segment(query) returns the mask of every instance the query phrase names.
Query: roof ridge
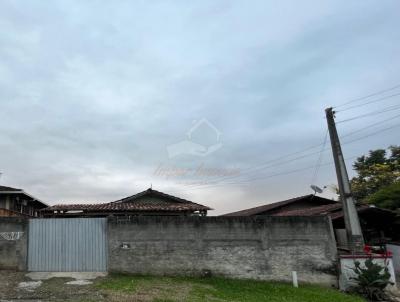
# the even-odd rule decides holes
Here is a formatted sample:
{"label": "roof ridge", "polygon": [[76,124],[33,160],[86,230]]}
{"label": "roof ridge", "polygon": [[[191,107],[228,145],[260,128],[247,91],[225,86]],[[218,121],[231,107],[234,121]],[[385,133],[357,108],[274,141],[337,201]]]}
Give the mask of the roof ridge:
{"label": "roof ridge", "polygon": [[[154,193],[160,195],[164,197],[169,198],[181,203],[188,203],[200,206],[205,207],[204,205],[185,199],[172,195],[150,188],[148,188],[148,189],[130,196],[114,201],[110,202],[113,203],[122,203],[129,199],[135,199],[144,196],[144,195]],[[210,210],[212,210],[211,208],[207,207]],[[132,203],[134,203],[134,200],[132,200]]]}

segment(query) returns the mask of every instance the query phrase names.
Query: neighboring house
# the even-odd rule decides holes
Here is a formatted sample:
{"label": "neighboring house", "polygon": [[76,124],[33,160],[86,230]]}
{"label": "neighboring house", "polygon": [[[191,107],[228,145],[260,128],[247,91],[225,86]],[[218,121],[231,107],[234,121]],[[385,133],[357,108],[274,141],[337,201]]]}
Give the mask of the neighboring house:
{"label": "neighboring house", "polygon": [[39,215],[39,210],[40,210],[49,206],[40,200],[25,192],[21,189],[11,188],[13,187],[0,186],[0,217],[13,217],[22,216],[31,217],[35,217]]}
{"label": "neighboring house", "polygon": [[254,216],[265,215],[269,216],[274,215],[278,213],[290,210],[308,209],[312,207],[324,205],[337,204],[337,201],[332,200],[324,198],[310,194],[278,202],[276,202],[256,207],[243,210],[222,215],[223,216]]}
{"label": "neighboring house", "polygon": [[[346,237],[342,206],[340,202],[312,195],[307,195],[291,199],[244,210],[223,215],[224,216],[330,216],[334,228],[338,246],[346,246]],[[366,243],[373,245],[400,241],[400,226],[396,213],[385,209],[378,208],[374,206],[363,204],[358,204],[357,209]]]}
{"label": "neighboring house", "polygon": [[211,208],[183,199],[151,189],[149,189],[142,192],[110,203],[88,204],[60,204],[46,208],[41,211],[44,217],[95,217],[118,216],[158,215],[183,216],[206,216],[208,210],[211,210]]}

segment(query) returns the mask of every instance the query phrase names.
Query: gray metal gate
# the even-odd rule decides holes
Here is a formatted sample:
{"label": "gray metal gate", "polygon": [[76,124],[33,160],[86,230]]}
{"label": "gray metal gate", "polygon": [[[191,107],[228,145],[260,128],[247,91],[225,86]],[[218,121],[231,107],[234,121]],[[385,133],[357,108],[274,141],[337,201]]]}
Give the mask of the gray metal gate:
{"label": "gray metal gate", "polygon": [[30,219],[29,224],[28,263],[28,271],[75,272],[85,272],[94,271],[105,272],[107,269],[107,261],[106,218],[59,218],[55,219]]}

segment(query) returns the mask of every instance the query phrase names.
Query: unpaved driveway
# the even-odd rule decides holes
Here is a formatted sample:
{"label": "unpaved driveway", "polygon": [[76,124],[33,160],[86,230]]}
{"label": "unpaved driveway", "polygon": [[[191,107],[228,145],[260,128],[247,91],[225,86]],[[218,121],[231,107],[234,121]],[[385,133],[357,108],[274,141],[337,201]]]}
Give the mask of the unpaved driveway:
{"label": "unpaved driveway", "polygon": [[61,277],[39,280],[33,280],[25,275],[26,273],[7,271],[0,271],[0,301],[36,301],[40,302],[55,301],[106,301],[106,299],[99,290],[96,289],[93,284],[94,280],[84,280],[65,277]]}
{"label": "unpaved driveway", "polygon": [[104,277],[95,277],[90,273],[28,273],[8,271],[0,271],[0,302],[9,302],[14,301],[23,302],[43,302],[56,301],[79,302],[148,302],[155,301],[158,295],[167,291],[170,292],[169,297],[173,298],[173,301],[184,301],[191,288],[186,285],[181,285],[176,289],[174,285],[163,282],[155,283],[151,283],[151,286],[145,284],[138,287],[136,293],[122,291],[122,292],[114,291],[100,288],[96,285],[104,281]]}

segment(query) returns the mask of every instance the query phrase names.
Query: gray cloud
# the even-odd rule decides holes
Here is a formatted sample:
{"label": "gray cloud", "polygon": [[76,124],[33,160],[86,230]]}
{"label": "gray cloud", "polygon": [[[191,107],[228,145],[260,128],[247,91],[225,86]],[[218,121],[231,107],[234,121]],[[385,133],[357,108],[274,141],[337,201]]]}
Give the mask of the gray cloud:
{"label": "gray cloud", "polygon": [[[268,178],[266,176],[316,164],[316,156],[255,172],[249,176],[262,178],[252,184],[243,183],[192,190],[174,180],[153,175],[157,166],[195,168],[202,164],[210,168],[227,169],[259,166],[271,159],[322,142],[325,131],[324,108],[396,84],[400,75],[398,59],[400,50],[399,16],[400,6],[397,1],[351,3],[339,1],[326,1],[322,3],[285,1],[277,3],[228,1],[189,3],[176,1],[100,2],[59,1],[45,4],[41,2],[2,1],[0,12],[0,171],[4,173],[0,182],[12,186],[21,187],[51,203],[76,201],[95,202],[117,199],[144,189],[152,183],[155,188],[210,205],[219,213],[307,193],[313,171]],[[221,133],[222,148],[206,157],[183,156],[168,159],[166,147],[183,140],[194,121],[206,117]],[[350,157],[364,153],[371,149],[396,143],[396,130],[345,146],[345,155]],[[319,175],[318,185],[335,183],[333,166],[323,166]],[[363,126],[371,120],[361,120],[339,127],[340,132],[347,133]],[[360,108],[359,112],[343,112],[343,118],[378,108],[378,104]],[[326,151],[324,161],[331,161],[331,155]],[[397,103],[398,98],[384,104]]]}

